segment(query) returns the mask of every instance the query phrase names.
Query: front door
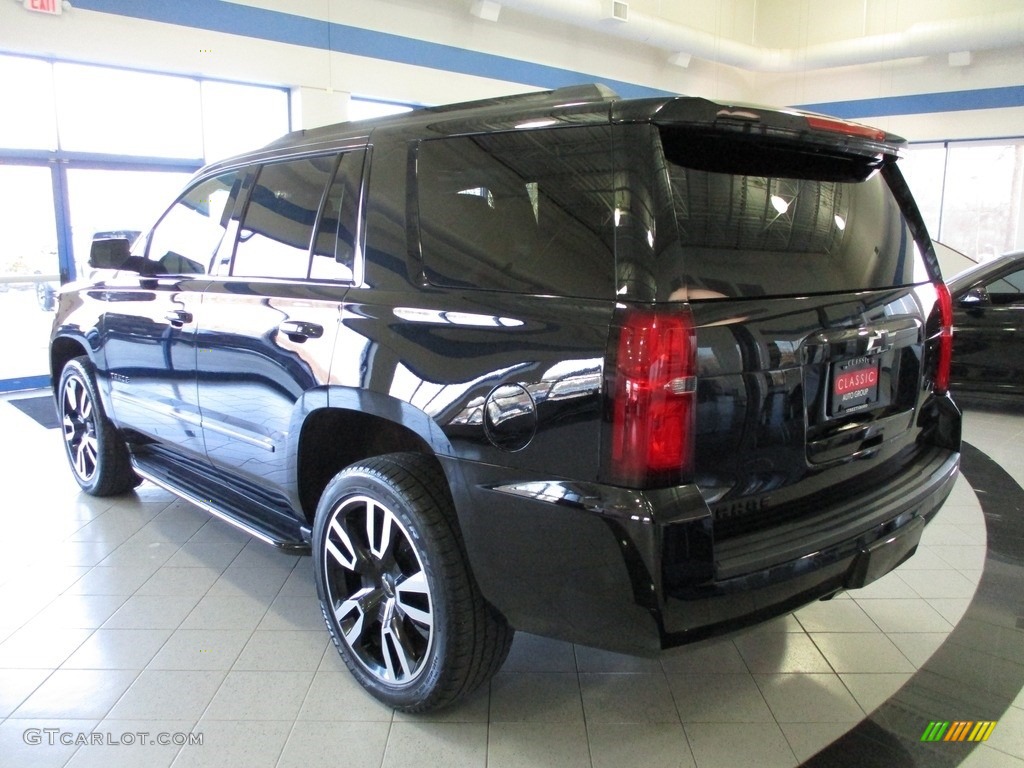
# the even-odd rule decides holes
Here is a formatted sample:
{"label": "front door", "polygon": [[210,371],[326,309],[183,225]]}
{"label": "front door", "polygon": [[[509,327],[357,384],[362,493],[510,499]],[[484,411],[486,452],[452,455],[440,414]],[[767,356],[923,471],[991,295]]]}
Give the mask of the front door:
{"label": "front door", "polygon": [[104,375],[110,386],[112,407],[118,423],[127,429],[157,440],[170,450],[205,460],[196,387],[196,330],[204,291],[210,280],[208,274],[227,227],[240,187],[236,171],[198,182],[173,204],[148,236],[135,244],[133,263],[113,276],[97,294],[105,303],[106,311],[101,325]]}

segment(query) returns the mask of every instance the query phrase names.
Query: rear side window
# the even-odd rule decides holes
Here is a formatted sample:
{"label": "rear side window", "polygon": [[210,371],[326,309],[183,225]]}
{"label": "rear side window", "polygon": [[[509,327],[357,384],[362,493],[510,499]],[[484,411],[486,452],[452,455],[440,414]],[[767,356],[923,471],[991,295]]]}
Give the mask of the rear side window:
{"label": "rear side window", "polygon": [[310,251],[317,215],[338,161],[337,154],[268,164],[259,169],[240,227],[231,274],[235,276],[285,278],[307,278],[310,266]]}
{"label": "rear side window", "polygon": [[834,154],[793,145],[782,145],[662,128],[661,140],[678,246],[662,253],[657,267],[662,285],[669,284],[669,299],[739,298],[885,289],[929,280],[921,253],[877,158]]}
{"label": "rear side window", "polygon": [[589,126],[428,140],[418,145],[415,199],[419,225],[418,232],[424,271],[430,283],[450,287],[611,299],[614,293],[614,219],[612,197],[614,179],[609,128]]}

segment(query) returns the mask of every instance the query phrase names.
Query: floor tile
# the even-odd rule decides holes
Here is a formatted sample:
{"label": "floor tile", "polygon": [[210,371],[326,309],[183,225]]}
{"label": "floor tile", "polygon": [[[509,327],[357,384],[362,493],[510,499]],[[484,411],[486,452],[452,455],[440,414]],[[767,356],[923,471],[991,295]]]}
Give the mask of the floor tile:
{"label": "floor tile", "polygon": [[576,672],[576,660],[574,648],[572,644],[517,631],[508,657],[502,669],[507,672]]}
{"label": "floor tile", "polygon": [[92,732],[99,722],[95,720],[79,719],[67,720],[45,719],[12,719],[0,723],[0,753],[5,765],[14,768],[62,768],[79,748],[74,742],[80,734]]}
{"label": "floor tile", "polygon": [[270,606],[270,599],[253,597],[247,594],[221,595],[207,593],[196,603],[195,607],[180,624],[180,628],[195,629],[243,629],[252,631],[261,623]]}
{"label": "floor tile", "polygon": [[147,668],[157,670],[230,670],[252,634],[246,630],[179,629],[174,631],[149,663]]}
{"label": "floor tile", "polygon": [[[922,599],[898,599],[878,600],[866,600],[859,606],[884,633],[911,632],[942,632],[947,633],[952,630],[952,625]],[[832,632],[837,630],[825,627],[810,631]]]}
{"label": "floor tile", "polygon": [[873,673],[913,672],[914,666],[883,633],[813,633],[811,637],[831,666],[838,673],[850,672]]}
{"label": "floor tile", "polygon": [[301,670],[315,672],[330,640],[328,632],[322,629],[310,630],[255,630],[234,664],[234,668],[241,670]]}
{"label": "floor tile", "polygon": [[[389,723],[355,722],[334,721],[330,722],[300,721],[295,723],[286,743],[276,768],[337,768],[341,763],[346,768],[381,768],[390,730]],[[412,765],[426,765],[417,759]]]}
{"label": "floor tile", "polygon": [[101,626],[106,629],[173,629],[179,626],[185,618],[195,607],[197,600],[193,597],[185,597],[146,595],[135,594],[124,601]]}
{"label": "floor tile", "polygon": [[579,680],[575,673],[535,673],[499,672],[491,682],[491,722],[569,723],[584,722]]}
{"label": "floor tile", "polygon": [[[203,736],[203,745],[187,745],[182,747],[174,763],[174,768],[221,768],[225,766],[243,766],[247,768],[275,768],[283,751],[292,727],[292,720],[255,722],[210,720],[204,718],[196,724],[195,731]],[[320,743],[321,750],[329,748],[329,744]]]}
{"label": "floor tile", "polygon": [[182,748],[178,740],[187,738],[192,731],[192,720],[159,722],[112,720],[108,719],[99,723],[89,737],[99,737],[99,743],[87,743],[79,748],[67,765],[71,768],[165,768],[172,764]]}
{"label": "floor tile", "polygon": [[667,679],[660,669],[656,674],[638,673],[580,673],[580,683],[586,720],[588,727],[593,724],[656,723],[680,723],[679,717]]}
{"label": "floor tile", "polygon": [[354,680],[348,670],[342,671],[317,671],[302,703],[298,716],[298,721],[379,722],[392,722],[394,712],[364,691]]}
{"label": "floor tile", "polygon": [[746,673],[748,669],[733,640],[729,638],[717,638],[698,643],[682,646],[662,654],[661,663],[666,673]]}
{"label": "floor tile", "polygon": [[220,576],[220,570],[211,568],[181,567],[168,567],[164,566],[152,574],[150,578],[138,588],[137,593],[141,595],[173,596],[182,597],[201,597],[207,593]]}
{"label": "floor tile", "polygon": [[0,719],[6,718],[46,680],[52,673],[51,669],[0,669]]}
{"label": "floor tile", "polygon": [[314,588],[306,595],[299,595],[279,593],[256,628],[262,630],[315,630],[326,634],[324,618]]}
{"label": "floor tile", "polygon": [[53,669],[63,664],[94,631],[90,629],[63,629],[58,631],[45,627],[25,627],[12,634],[0,644],[0,668],[44,668]]}
{"label": "floor tile", "polygon": [[171,634],[172,630],[166,629],[101,629],[96,630],[64,663],[62,667],[70,669],[129,669],[140,670],[144,668],[161,648]]}
{"label": "floor tile", "polygon": [[182,671],[144,670],[108,714],[108,718],[122,720],[197,720],[204,712],[222,683],[224,673],[216,671]]}
{"label": "floor tile", "polygon": [[69,719],[73,718],[102,719],[140,674],[134,670],[90,670],[58,669],[28,697],[11,716],[22,719]]}
{"label": "floor tile", "polygon": [[865,713],[837,675],[833,674],[785,674],[765,675],[755,674],[754,679],[778,723],[856,722],[863,718]]}
{"label": "floor tile", "polygon": [[587,729],[593,768],[623,768],[627,766],[642,766],[646,768],[694,768],[695,763],[681,723],[673,723],[591,724],[588,720]]}
{"label": "floor tile", "polygon": [[805,761],[822,749],[835,741],[856,725],[857,721],[845,723],[841,722],[811,723],[781,723],[780,727],[791,748],[800,762]]}
{"label": "floor tile", "polygon": [[769,723],[732,724],[726,723],[685,723],[685,731],[698,768],[791,768],[797,765],[797,758],[779,726],[773,722]]}
{"label": "floor tile", "polygon": [[774,722],[773,716],[753,678],[748,674],[669,674],[668,679],[680,718],[683,723],[743,723]]}
{"label": "floor tile", "polygon": [[31,626],[53,629],[80,628],[99,628],[122,606],[126,599],[126,595],[86,595],[70,593],[56,598],[31,619]]}
{"label": "floor tile", "polygon": [[[854,600],[834,600],[817,601],[799,610],[794,614],[806,632],[877,632],[878,627],[861,605]],[[864,601],[868,604],[879,601]]]}
{"label": "floor tile", "polygon": [[586,728],[582,722],[553,723],[549,722],[497,722],[491,721],[488,737],[487,768],[590,768],[591,760]]}
{"label": "floor tile", "polygon": [[574,646],[578,672],[586,673],[662,673],[663,669],[659,658],[623,654],[579,645]]}
{"label": "floor tile", "polygon": [[735,643],[749,670],[755,673],[783,673],[790,672],[821,673],[833,671],[815,643],[804,634],[790,633],[770,635],[756,632],[736,636]]}
{"label": "floor tile", "polygon": [[488,728],[487,724],[465,723],[427,723],[395,722],[391,727],[384,754],[382,768],[404,768],[411,765],[433,765],[454,768],[486,768],[488,764]]}
{"label": "floor tile", "polygon": [[264,671],[232,670],[227,675],[204,715],[204,719],[221,720],[295,720],[305,699],[314,676],[313,672],[287,671]]}
{"label": "floor tile", "polygon": [[911,673],[842,673],[839,677],[864,711],[869,714],[895,694],[911,677]]}
{"label": "floor tile", "polygon": [[[957,642],[970,645],[994,632],[1006,635],[1004,662],[1018,660],[1019,628],[993,620],[984,600],[971,603],[986,553],[983,519],[975,492],[962,478],[913,559],[879,581],[758,626],[644,659],[519,633],[500,675],[457,706],[426,714],[398,714],[366,693],[351,676],[324,628],[309,559],[284,555],[148,483],[124,498],[96,499],[80,494],[66,473],[24,500],[41,508],[33,531],[47,559],[0,541],[0,718],[0,765],[27,766],[269,766],[276,768],[332,766],[451,765],[522,768],[608,768],[637,765],[652,768],[795,765],[839,737],[901,687],[959,625]],[[26,745],[24,728],[53,726],[73,734],[177,731],[202,736],[203,746]],[[986,743],[979,745],[964,765],[1024,768],[1023,692]],[[1008,469],[1024,479],[1024,461],[1018,461],[1001,418],[984,421],[987,431],[1004,446]],[[63,461],[58,432],[49,448],[55,465]]]}

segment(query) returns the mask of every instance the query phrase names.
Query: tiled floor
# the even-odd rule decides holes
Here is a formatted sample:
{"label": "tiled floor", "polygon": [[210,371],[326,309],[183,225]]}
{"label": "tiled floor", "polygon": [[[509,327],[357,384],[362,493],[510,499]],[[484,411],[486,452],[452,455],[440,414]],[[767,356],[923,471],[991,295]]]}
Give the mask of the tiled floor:
{"label": "tiled floor", "polygon": [[[963,477],[912,561],[864,590],[811,606],[757,629],[677,650],[658,660],[627,657],[520,634],[507,663],[491,685],[461,707],[427,718],[394,714],[357,689],[330,643],[317,607],[309,560],[280,554],[147,483],[134,496],[105,500],[80,495],[66,468],[58,431],[44,429],[5,402],[0,402],[4,477],[0,610],[0,766],[208,766],[395,766],[567,767],[794,766],[835,740],[893,695],[936,651],[968,608],[985,564],[986,528],[977,497]],[[971,410],[966,417],[966,439],[999,461],[1024,484],[1024,417]],[[1018,694],[988,741],[966,759],[974,766],[1024,766],[1024,696]],[[970,712],[935,712],[934,718],[970,718]],[[180,744],[199,735],[203,744]]]}

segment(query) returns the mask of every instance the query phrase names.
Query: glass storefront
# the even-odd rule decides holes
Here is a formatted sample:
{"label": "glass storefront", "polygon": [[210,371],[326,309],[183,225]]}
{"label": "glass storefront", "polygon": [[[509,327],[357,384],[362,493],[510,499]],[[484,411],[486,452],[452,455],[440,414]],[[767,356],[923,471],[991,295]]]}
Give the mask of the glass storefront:
{"label": "glass storefront", "polygon": [[0,54],[0,104],[10,119],[0,120],[0,322],[18,332],[5,339],[4,355],[0,355],[0,391],[44,385],[48,378],[47,348],[56,292],[62,282],[89,273],[87,262],[92,239],[99,233],[131,234],[148,228],[182,188],[190,174],[207,162],[261,146],[289,131],[289,97],[287,89],[224,82]]}

